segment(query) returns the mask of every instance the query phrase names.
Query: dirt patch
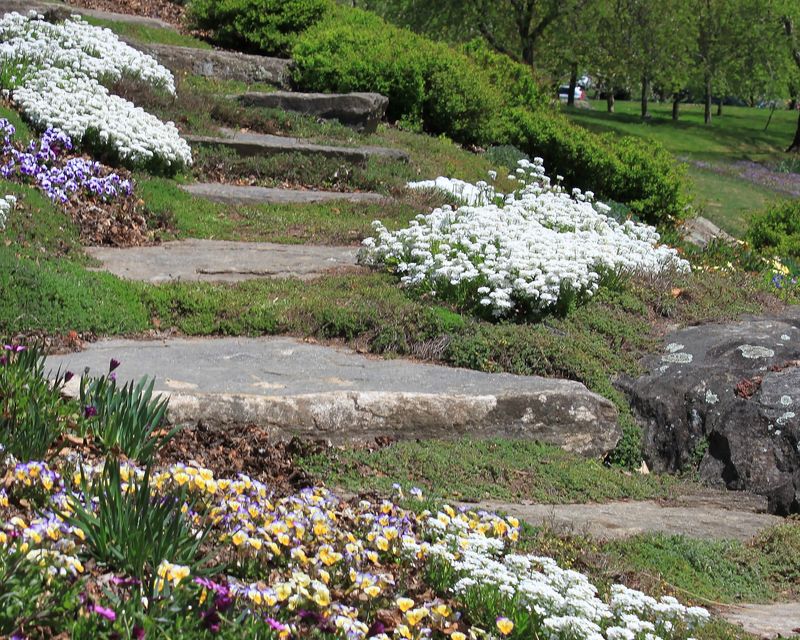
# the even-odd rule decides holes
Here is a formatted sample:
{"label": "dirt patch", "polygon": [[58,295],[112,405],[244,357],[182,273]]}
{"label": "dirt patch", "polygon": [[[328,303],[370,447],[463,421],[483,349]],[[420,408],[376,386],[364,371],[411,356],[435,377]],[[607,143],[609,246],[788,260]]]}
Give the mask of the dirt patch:
{"label": "dirt patch", "polygon": [[313,484],[313,480],[301,469],[295,465],[293,459],[297,454],[314,452],[318,445],[294,439],[288,442],[275,441],[270,438],[266,430],[256,425],[250,425],[237,431],[212,429],[200,423],[196,428],[181,430],[160,453],[158,463],[167,465],[176,460],[195,463],[213,471],[216,477],[235,477],[241,473],[266,484],[279,495],[286,495]]}
{"label": "dirt patch", "polygon": [[186,8],[180,4],[167,0],[66,0],[67,4],[78,7],[105,11],[115,13],[120,13],[160,19],[181,28],[185,23]]}

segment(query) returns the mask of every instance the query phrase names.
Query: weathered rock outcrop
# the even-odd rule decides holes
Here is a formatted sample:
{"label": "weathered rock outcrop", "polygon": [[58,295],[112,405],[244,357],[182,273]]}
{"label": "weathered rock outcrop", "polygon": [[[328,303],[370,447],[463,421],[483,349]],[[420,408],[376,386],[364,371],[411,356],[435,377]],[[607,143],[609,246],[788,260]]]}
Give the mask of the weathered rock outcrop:
{"label": "weathered rock outcrop", "polygon": [[278,109],[300,113],[330,120],[334,120],[367,133],[374,133],[378,125],[385,115],[389,99],[377,93],[353,93],[341,94],[307,93],[279,91],[272,93],[249,92],[236,97],[242,105]]}
{"label": "weathered rock outcrop", "polygon": [[644,429],[646,461],[656,471],[679,471],[699,462],[699,474],[705,482],[735,490],[746,490],[768,497],[770,511],[779,514],[800,511],[800,334],[800,308],[795,307],[778,316],[749,318],[734,323],[705,325],[684,329],[668,336],[664,352],[646,359],[644,364],[650,373],[636,380],[622,379],[618,385],[630,395],[632,407]]}

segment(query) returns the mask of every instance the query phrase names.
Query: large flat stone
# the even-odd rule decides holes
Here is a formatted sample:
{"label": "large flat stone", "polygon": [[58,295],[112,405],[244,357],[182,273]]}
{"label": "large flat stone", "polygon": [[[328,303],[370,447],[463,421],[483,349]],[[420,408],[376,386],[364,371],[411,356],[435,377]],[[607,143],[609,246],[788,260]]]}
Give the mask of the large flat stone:
{"label": "large flat stone", "polygon": [[190,135],[184,136],[186,140],[195,145],[212,145],[228,147],[243,157],[258,156],[266,156],[289,153],[334,158],[353,163],[364,163],[371,158],[378,158],[406,162],[409,158],[408,154],[401,150],[370,146],[354,147],[345,147],[313,144],[297,138],[235,131],[222,128],[220,136],[202,136]]}
{"label": "large flat stone", "polygon": [[102,268],[122,278],[157,283],[176,281],[236,282],[257,278],[281,278],[292,277],[310,279],[343,267],[355,267],[357,248],[307,245],[294,245],[192,239],[151,246],[125,248],[105,247],[88,247],[85,251],[103,264]]}
{"label": "large flat stone", "polygon": [[682,235],[685,240],[702,248],[706,247],[711,241],[718,240],[732,243],[735,239],[729,234],[707,219],[700,216],[685,221],[681,228]]}
{"label": "large flat stone", "polygon": [[221,428],[240,428],[253,423],[272,429],[274,437],[285,438],[296,436],[328,439],[334,442],[371,440],[379,436],[395,438],[447,438],[467,435],[477,437],[504,436],[542,441],[588,456],[602,456],[614,447],[620,436],[616,410],[608,400],[587,390],[582,384],[571,381],[479,372],[402,360],[385,360],[366,357],[347,349],[315,345],[288,338],[248,338],[184,339],[160,341],[104,340],[91,345],[84,352],[48,358],[48,366],[82,372],[87,365],[94,374],[104,373],[112,356],[123,363],[118,370],[119,379],[137,379],[145,375],[157,377],[157,389],[170,392],[170,420],[182,424],[202,423]]}
{"label": "large flat stone", "polygon": [[800,634],[800,603],[796,602],[764,604],[744,604],[713,607],[712,612],[722,617],[731,623],[741,626],[744,630],[760,639],[795,638]]}
{"label": "large flat stone", "polygon": [[254,186],[242,186],[213,183],[195,183],[181,186],[183,190],[193,195],[217,202],[236,205],[279,204],[301,204],[343,201],[359,203],[380,203],[388,200],[387,196],[381,194],[360,192],[355,193],[269,188]]}
{"label": "large flat stone", "polygon": [[205,49],[159,44],[145,44],[127,39],[128,44],[152,56],[160,63],[175,73],[187,73],[220,80],[232,80],[250,83],[262,83],[284,88],[289,86],[289,76],[292,60],[245,54],[232,51]]}
{"label": "large flat stone", "polygon": [[624,501],[601,504],[573,504],[551,505],[527,503],[506,503],[494,501],[481,502],[478,506],[487,510],[504,512],[535,526],[547,525],[559,531],[585,533],[602,540],[625,538],[645,533],[662,533],[668,535],[682,535],[704,539],[732,539],[747,541],[766,528],[785,522],[784,518],[764,513],[766,501],[762,504],[738,501],[733,497],[726,500],[724,494],[716,498],[705,498],[682,504],[663,504],[653,501]]}
{"label": "large flat stone", "polygon": [[378,125],[385,115],[389,99],[377,93],[351,93],[341,94],[307,93],[279,91],[272,93],[249,92],[236,97],[242,105],[280,109],[337,121],[367,133],[375,133]]}

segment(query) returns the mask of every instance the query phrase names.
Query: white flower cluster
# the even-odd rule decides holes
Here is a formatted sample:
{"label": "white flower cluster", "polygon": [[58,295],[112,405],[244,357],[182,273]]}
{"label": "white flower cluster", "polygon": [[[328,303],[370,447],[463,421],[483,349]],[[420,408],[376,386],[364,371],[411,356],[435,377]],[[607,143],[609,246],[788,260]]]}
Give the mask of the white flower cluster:
{"label": "white flower cluster", "polygon": [[8,216],[16,204],[16,197],[9,195],[0,198],[0,230],[4,229]]}
{"label": "white flower cluster", "polygon": [[159,89],[175,93],[173,75],[152,58],[123,43],[110,30],[92,26],[76,16],[60,24],[49,23],[33,13],[27,17],[11,12],[0,19],[0,63],[14,69],[17,77],[4,88],[10,90],[11,97],[25,115],[39,128],[53,127],[66,131],[76,141],[90,140],[114,151],[121,160],[130,164],[145,165],[154,161],[168,167],[191,164],[191,151],[173,123],[164,123],[128,101],[109,93],[102,83],[132,77],[146,82]]}
{"label": "white flower cluster", "polygon": [[460,199],[465,204],[469,206],[477,206],[486,205],[492,202],[497,198],[502,198],[503,194],[499,193],[490,185],[483,181],[473,184],[458,179],[439,177],[434,180],[430,180],[407,183],[406,187],[413,190],[420,190],[437,189],[453,195]]}
{"label": "white flower cluster", "polygon": [[605,204],[593,202],[593,193],[574,190],[570,195],[546,177],[541,158],[533,162],[521,161],[520,191],[505,196],[502,204],[440,208],[427,215],[420,215],[406,228],[391,233],[379,220],[372,224],[377,237],[365,239],[360,261],[369,265],[388,265],[401,275],[404,285],[428,287],[431,291],[445,295],[450,291],[466,292],[471,301],[487,307],[497,316],[506,315],[518,307],[539,311],[553,307],[566,292],[594,294],[604,273],[657,272],[667,268],[688,272],[689,263],[679,258],[675,250],[658,244],[659,236],[653,227],[628,221],[621,224],[606,215],[609,209]]}
{"label": "white flower cluster", "polygon": [[459,577],[452,590],[461,598],[475,596],[477,590],[486,589],[490,593],[501,593],[509,606],[528,612],[535,622],[535,629],[544,640],[674,640],[710,620],[710,614],[704,608],[683,606],[674,598],[667,596],[657,600],[641,592],[619,585],[612,585],[608,602],[601,599],[596,588],[583,573],[562,568],[551,558],[529,555],[503,554],[504,544],[502,540],[473,534],[465,536],[454,527],[456,520],[450,520],[442,527],[441,513],[439,518],[430,518],[427,523],[436,542],[417,545],[408,541],[405,546],[410,553],[424,552],[445,561]]}

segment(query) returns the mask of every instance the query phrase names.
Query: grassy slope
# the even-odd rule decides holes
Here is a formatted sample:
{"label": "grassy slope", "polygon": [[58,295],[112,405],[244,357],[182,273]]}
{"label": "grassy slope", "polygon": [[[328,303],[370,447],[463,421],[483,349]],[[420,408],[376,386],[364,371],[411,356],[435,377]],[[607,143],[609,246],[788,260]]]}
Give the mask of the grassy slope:
{"label": "grassy slope", "polygon": [[[592,110],[574,109],[567,111],[570,118],[593,131],[638,136],[658,141],[677,156],[690,161],[701,161],[721,166],[740,160],[746,160],[773,165],[785,157],[784,150],[793,137],[797,119],[796,114],[786,110],[776,111],[768,130],[763,131],[770,111],[740,107],[724,107],[723,117],[713,118],[710,126],[704,125],[702,107],[698,105],[681,105],[680,120],[676,123],[671,120],[671,105],[655,103],[651,104],[652,119],[644,123],[639,116],[639,102],[616,102],[616,114],[607,114],[603,101],[594,101]],[[696,202],[702,213],[731,233],[740,235],[745,230],[748,213],[783,195],[746,181],[690,165],[689,174],[695,184]]]}
{"label": "grassy slope", "polygon": [[204,41],[189,35],[170,29],[97,18],[88,16],[83,19],[93,25],[108,28],[122,38],[148,44],[160,44],[180,46],[202,49],[212,49],[211,45]]}

